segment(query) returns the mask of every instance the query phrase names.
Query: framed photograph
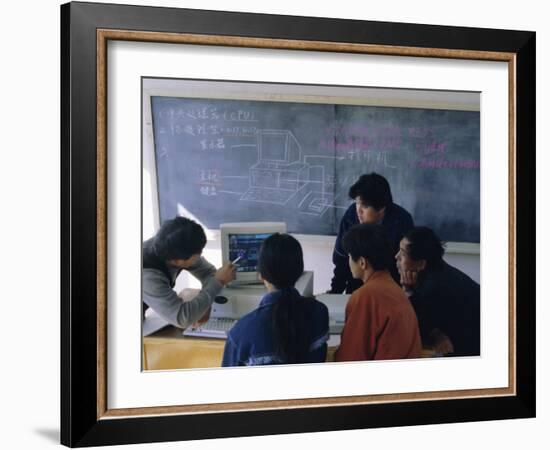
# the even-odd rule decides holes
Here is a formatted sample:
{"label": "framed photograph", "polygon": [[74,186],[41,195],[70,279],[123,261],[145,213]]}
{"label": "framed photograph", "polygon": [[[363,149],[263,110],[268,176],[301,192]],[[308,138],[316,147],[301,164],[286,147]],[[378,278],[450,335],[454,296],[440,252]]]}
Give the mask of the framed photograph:
{"label": "framed photograph", "polygon": [[[70,2],[61,7],[62,119],[61,441],[65,446],[89,446],[535,417],[535,305],[534,300],[535,196],[535,33],[531,32]],[[231,246],[240,239],[235,229],[224,238],[223,223],[283,222],[304,249],[305,273],[311,273],[309,294],[321,294],[331,288],[332,255],[339,222],[352,203],[347,191],[358,175],[379,172],[390,181],[395,201],[413,214],[415,224],[432,226],[447,244],[446,262],[465,271],[480,288],[478,350],[461,357],[374,358],[254,367],[221,367],[222,341],[200,347],[194,360],[178,327],[145,334],[142,294],[143,245],[167,219],[180,215],[192,218],[205,230],[207,242],[201,255],[216,266],[237,258]],[[173,288],[177,291],[198,287],[183,273]],[[329,315],[345,310],[342,303],[328,306]],[[211,314],[232,304],[219,301]]]}

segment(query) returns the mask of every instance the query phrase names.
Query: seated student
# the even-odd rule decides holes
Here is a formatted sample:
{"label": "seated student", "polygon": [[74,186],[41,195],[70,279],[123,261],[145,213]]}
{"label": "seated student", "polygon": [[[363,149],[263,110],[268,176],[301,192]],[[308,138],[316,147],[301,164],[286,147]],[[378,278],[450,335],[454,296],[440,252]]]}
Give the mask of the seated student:
{"label": "seated student", "polygon": [[429,227],[416,227],[407,233],[401,242],[399,251],[395,256],[403,288],[409,297],[417,314],[423,345],[433,347],[437,354],[450,354],[454,356],[480,355],[480,286],[464,273],[443,261],[444,248],[439,238]]}
{"label": "seated student", "polygon": [[421,342],[416,315],[407,297],[393,279],[388,270],[392,263],[392,257],[386,235],[382,227],[378,225],[361,224],[351,228],[344,236],[342,246],[349,255],[349,266],[354,277],[362,281],[363,285],[352,294],[346,306],[344,327],[342,332],[340,345],[335,355],[335,361],[374,360],[417,358],[421,355]]}
{"label": "seated student", "polygon": [[[206,321],[212,302],[223,286],[235,279],[235,266],[228,264],[217,270],[201,256],[202,251],[206,244],[206,236],[201,226],[188,218],[178,217],[165,222],[154,237],[143,243],[142,299],[143,303],[143,311],[150,307],[161,317],[176,327],[185,328],[196,322]],[[187,270],[202,283],[202,288],[198,295],[188,302],[183,302],[173,289],[177,277],[182,270]]]}
{"label": "seated student", "polygon": [[[383,227],[387,234],[390,242],[392,252],[397,251],[399,247],[399,243],[404,234],[413,227],[413,220],[410,214],[402,207],[394,203],[388,181],[382,176],[376,173],[369,173],[361,176],[349,189],[349,197],[356,201],[346,211],[341,220],[333,253],[334,275],[332,279],[330,293],[351,293],[362,285],[361,281],[353,278],[348,265],[348,256],[342,247],[342,239],[345,233],[352,227],[360,223],[379,224]],[[400,280],[399,275],[393,264],[389,271],[396,281]]]}
{"label": "seated student", "polygon": [[294,287],[304,269],[302,249],[298,241],[290,235],[276,233],[267,238],[262,244],[259,256],[258,270],[268,292],[262,299],[258,308],[241,318],[228,333],[223,357],[222,366],[233,366],[325,362],[327,349],[327,341],[329,337],[328,310],[324,304],[312,298],[303,298]]}

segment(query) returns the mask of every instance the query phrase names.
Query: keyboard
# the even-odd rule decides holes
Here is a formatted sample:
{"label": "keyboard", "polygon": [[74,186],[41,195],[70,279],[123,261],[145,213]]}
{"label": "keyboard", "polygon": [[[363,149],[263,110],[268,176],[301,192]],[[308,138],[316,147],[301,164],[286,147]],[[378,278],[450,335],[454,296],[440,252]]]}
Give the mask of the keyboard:
{"label": "keyboard", "polygon": [[182,332],[183,336],[188,336],[210,338],[226,339],[229,331],[233,326],[237,320],[229,318],[210,318],[207,322],[198,327],[189,327]]}

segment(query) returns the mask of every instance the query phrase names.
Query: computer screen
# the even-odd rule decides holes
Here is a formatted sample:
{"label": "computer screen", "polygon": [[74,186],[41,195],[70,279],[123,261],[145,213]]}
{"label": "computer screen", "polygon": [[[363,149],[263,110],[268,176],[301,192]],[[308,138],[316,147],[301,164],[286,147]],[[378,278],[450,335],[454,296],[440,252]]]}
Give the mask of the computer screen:
{"label": "computer screen", "polygon": [[272,234],[267,233],[259,233],[255,234],[229,234],[229,259],[233,261],[240,258],[237,264],[237,272],[253,272],[257,271],[258,259],[259,251],[263,241]]}
{"label": "computer screen", "polygon": [[274,233],[286,233],[286,224],[282,222],[248,222],[246,223],[239,223],[221,224],[220,227],[222,258],[223,265],[240,257],[237,263],[236,279],[231,285],[256,283],[260,283],[259,276],[257,269],[260,250],[262,244],[265,239]]}

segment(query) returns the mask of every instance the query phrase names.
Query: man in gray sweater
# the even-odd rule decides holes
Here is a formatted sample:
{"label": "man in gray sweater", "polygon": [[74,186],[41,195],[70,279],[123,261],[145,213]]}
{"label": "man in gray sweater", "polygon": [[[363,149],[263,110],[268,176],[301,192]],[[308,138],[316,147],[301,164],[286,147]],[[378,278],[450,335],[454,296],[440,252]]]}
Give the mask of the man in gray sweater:
{"label": "man in gray sweater", "polygon": [[[185,328],[207,316],[213,301],[215,297],[225,285],[234,280],[236,267],[229,263],[218,270],[200,255],[206,244],[206,236],[202,227],[192,220],[182,217],[177,217],[165,222],[155,236],[143,243],[142,299],[143,303],[143,313],[149,307],[165,320],[176,327]],[[201,282],[203,288],[191,301],[183,302],[173,289],[177,277],[182,270],[186,270]]]}

